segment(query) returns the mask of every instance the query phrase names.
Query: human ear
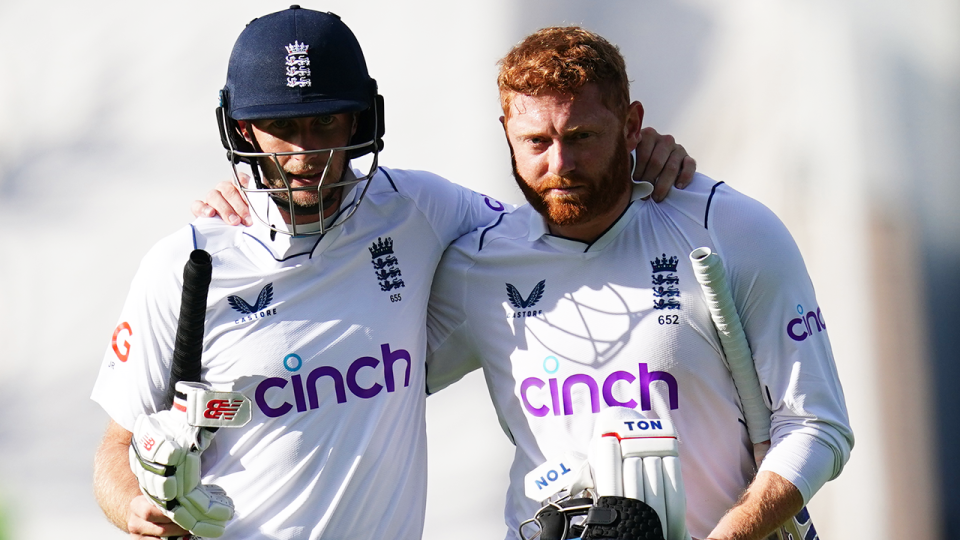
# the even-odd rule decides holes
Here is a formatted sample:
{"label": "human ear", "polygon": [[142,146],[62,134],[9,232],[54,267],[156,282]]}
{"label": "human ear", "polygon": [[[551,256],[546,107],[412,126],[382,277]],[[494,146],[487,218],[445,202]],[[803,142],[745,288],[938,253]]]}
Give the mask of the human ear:
{"label": "human ear", "polygon": [[241,120],[237,120],[237,122],[240,132],[246,141],[253,142],[252,136],[249,131],[250,127],[252,124],[246,121]]}
{"label": "human ear", "polygon": [[636,147],[641,138],[642,123],[644,112],[642,104],[638,101],[635,101],[628,106],[626,116],[624,123],[624,137],[626,141],[626,147],[631,148]]}

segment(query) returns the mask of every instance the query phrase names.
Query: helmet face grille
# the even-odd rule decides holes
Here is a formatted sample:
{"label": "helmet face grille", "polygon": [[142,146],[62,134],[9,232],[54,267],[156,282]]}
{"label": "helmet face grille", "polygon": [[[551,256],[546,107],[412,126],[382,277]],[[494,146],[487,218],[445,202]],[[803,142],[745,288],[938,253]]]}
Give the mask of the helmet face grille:
{"label": "helmet face grille", "polygon": [[[301,236],[322,234],[342,224],[352,217],[365,195],[370,183],[378,169],[379,147],[377,140],[368,140],[343,146],[284,152],[266,152],[243,138],[236,121],[227,117],[220,107],[218,113],[222,140],[233,168],[235,184],[244,196],[255,218],[276,232],[294,236]],[[293,187],[281,163],[283,157],[318,155],[325,157],[325,166],[318,186]],[[317,193],[319,207],[305,214],[311,218],[305,219],[294,203],[296,192],[311,192]],[[322,219],[313,227],[317,213],[326,214],[325,200],[339,201],[339,211],[327,220]],[[361,170],[354,173],[350,160],[358,156],[366,156],[357,167]],[[265,165],[281,177],[267,183]],[[368,111],[376,125],[377,107]],[[282,209],[285,216],[270,213]],[[282,217],[285,224],[277,220]]]}

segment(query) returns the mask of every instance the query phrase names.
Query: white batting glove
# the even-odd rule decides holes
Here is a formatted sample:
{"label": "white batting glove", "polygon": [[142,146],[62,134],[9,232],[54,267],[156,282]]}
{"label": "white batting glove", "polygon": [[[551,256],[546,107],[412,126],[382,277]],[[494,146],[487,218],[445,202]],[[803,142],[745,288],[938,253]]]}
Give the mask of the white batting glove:
{"label": "white batting glove", "polygon": [[207,416],[223,416],[223,396],[199,387],[187,392],[186,407],[181,401],[182,410],[163,411],[149,415],[141,415],[136,421],[129,455],[131,468],[138,480],[142,492],[157,505],[166,516],[195,535],[214,538],[223,535],[225,524],[234,516],[234,505],[223,489],[215,485],[200,484],[200,454],[209,446],[215,433],[211,430],[188,424],[188,418],[202,415],[203,411],[213,410],[222,414]]}
{"label": "white batting glove", "polygon": [[588,460],[598,496],[618,496],[641,500],[654,509],[660,518],[665,540],[690,540],[685,524],[686,505],[684,488],[680,469],[679,448],[676,433],[671,422],[665,419],[647,419],[633,409],[621,408],[611,408],[601,413],[595,425],[595,433],[589,449]]}
{"label": "white batting glove", "polygon": [[130,452],[130,466],[146,495],[156,500],[171,501],[192,491],[200,482],[200,453],[209,446],[214,434],[208,430],[188,425],[184,413],[174,410],[167,410],[148,415],[141,415],[135,423]]}
{"label": "white batting glove", "polygon": [[234,504],[223,489],[213,484],[200,484],[185,496],[176,498],[178,505],[172,511],[162,507],[161,510],[176,523],[196,536],[214,538],[222,536],[227,522],[234,517]]}

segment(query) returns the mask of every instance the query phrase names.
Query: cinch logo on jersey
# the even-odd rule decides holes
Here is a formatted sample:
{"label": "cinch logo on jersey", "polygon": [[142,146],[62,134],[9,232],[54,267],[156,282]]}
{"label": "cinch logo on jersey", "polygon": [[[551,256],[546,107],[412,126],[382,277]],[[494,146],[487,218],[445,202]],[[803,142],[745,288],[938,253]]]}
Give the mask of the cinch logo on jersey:
{"label": "cinch logo on jersey", "polygon": [[[258,385],[255,392],[255,403],[266,416],[273,418],[285,415],[295,408],[300,413],[319,408],[320,398],[335,395],[338,405],[348,401],[347,391],[361,399],[370,399],[384,391],[391,393],[396,391],[395,364],[402,359],[405,363],[403,387],[409,387],[412,360],[409,352],[403,349],[391,350],[390,344],[381,344],[380,350],[383,366],[378,370],[381,360],[367,356],[358,358],[348,366],[345,374],[333,366],[320,366],[313,369],[304,377],[298,373],[304,363],[297,354],[288,354],[283,360],[284,369],[294,374],[289,379],[278,377],[267,378]],[[361,376],[368,381],[371,377],[371,369],[375,379],[382,380],[365,387],[361,385]]]}
{"label": "cinch logo on jersey", "polygon": [[652,267],[653,275],[651,276],[653,288],[653,307],[658,310],[669,309],[680,309],[681,305],[678,299],[680,295],[680,291],[677,286],[679,279],[675,274],[679,261],[678,257],[672,256],[668,258],[666,254],[662,254],[662,258],[659,257],[650,262]]}
{"label": "cinch logo on jersey", "polygon": [[375,273],[380,285],[381,291],[387,292],[396,289],[403,288],[405,285],[402,279],[400,279],[401,271],[398,265],[398,259],[394,256],[393,241],[391,237],[387,237],[385,240],[380,238],[369,248]]}
{"label": "cinch logo on jersey", "polygon": [[251,305],[238,295],[232,295],[227,298],[228,302],[233,309],[247,316],[235,320],[235,324],[239,324],[276,314],[277,308],[267,309],[272,301],[273,297],[273,287],[272,283],[268,283],[260,292],[254,305]]}
{"label": "cinch logo on jersey", "polygon": [[797,305],[797,311],[801,316],[791,320],[787,323],[786,330],[789,337],[796,341],[802,341],[808,338],[815,332],[819,333],[826,329],[821,310],[818,306],[816,311],[810,311],[805,314],[802,305]]}
{"label": "cinch logo on jersey", "polygon": [[510,283],[506,283],[506,287],[508,300],[513,307],[520,311],[514,313],[513,318],[521,318],[542,315],[542,310],[530,310],[543,296],[545,288],[545,279],[536,284],[525,300],[518,289]]}
{"label": "cinch logo on jersey", "polygon": [[[647,411],[652,410],[651,395],[651,383],[660,382],[667,386],[670,410],[678,409],[679,403],[679,390],[676,378],[666,371],[649,371],[647,363],[639,363],[637,375],[624,371],[616,371],[607,376],[603,381],[598,381],[588,374],[575,374],[561,380],[557,378],[550,378],[545,381],[536,377],[528,377],[520,383],[520,397],[527,412],[536,417],[553,416],[568,416],[581,411],[588,405],[582,402],[576,403],[580,410],[575,410],[572,391],[579,386],[588,392],[590,412],[596,414],[600,412],[600,400],[601,396],[606,405],[636,409],[639,404],[633,397],[639,397],[640,410]],[[634,396],[625,401],[620,401],[614,394],[614,385],[622,380],[629,390],[626,397]],[[549,375],[559,371],[559,361],[554,356],[548,356],[544,363],[544,369]]]}

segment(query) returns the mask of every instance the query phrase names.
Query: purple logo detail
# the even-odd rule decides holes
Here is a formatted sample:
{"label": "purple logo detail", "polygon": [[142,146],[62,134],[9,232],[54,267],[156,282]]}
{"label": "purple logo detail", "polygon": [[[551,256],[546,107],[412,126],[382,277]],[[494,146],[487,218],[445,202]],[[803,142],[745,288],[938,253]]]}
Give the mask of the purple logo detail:
{"label": "purple logo detail", "polygon": [[495,211],[502,212],[506,207],[500,202],[488,196],[484,196],[486,205],[490,208]]}
{"label": "purple logo detail", "polygon": [[[356,359],[347,367],[346,376],[333,366],[320,366],[313,369],[307,374],[305,384],[302,375],[296,372],[304,365],[299,356],[294,354],[287,355],[283,362],[285,369],[293,373],[289,380],[281,377],[272,377],[264,379],[256,388],[254,400],[259,408],[267,417],[274,418],[285,415],[295,408],[300,413],[319,408],[321,397],[332,394],[338,404],[347,402],[347,391],[361,399],[370,399],[385,391],[391,393],[396,391],[397,382],[395,378],[394,365],[402,359],[406,363],[403,388],[409,387],[412,360],[409,352],[403,349],[391,350],[389,344],[382,344],[380,348],[383,365],[383,384],[376,382],[367,387],[362,386],[358,379],[362,369],[376,369],[382,360],[367,356]],[[288,385],[292,385],[293,403],[289,402],[291,392],[282,392]]]}
{"label": "purple logo detail", "polygon": [[551,378],[545,381],[536,377],[529,377],[522,381],[520,387],[520,396],[526,410],[535,417],[544,417],[551,413],[555,416],[567,416],[575,414],[572,396],[575,385],[582,385],[589,393],[591,413],[595,414],[600,412],[600,397],[608,407],[616,406],[637,409],[638,402],[632,398],[621,402],[613,393],[614,384],[622,380],[632,386],[635,381],[639,383],[639,396],[634,392],[634,397],[640,397],[640,408],[645,411],[652,410],[650,385],[655,382],[666,383],[671,411],[679,407],[679,390],[676,378],[666,371],[648,371],[647,363],[638,363],[638,375],[623,371],[616,371],[607,376],[602,384],[587,374],[574,374],[562,380]]}
{"label": "purple logo detail", "polygon": [[786,329],[788,336],[795,341],[803,341],[809,337],[815,332],[819,333],[826,329],[821,309],[817,307],[816,311],[810,311],[805,314],[802,306],[798,304],[797,311],[802,316],[791,320],[787,323]]}

